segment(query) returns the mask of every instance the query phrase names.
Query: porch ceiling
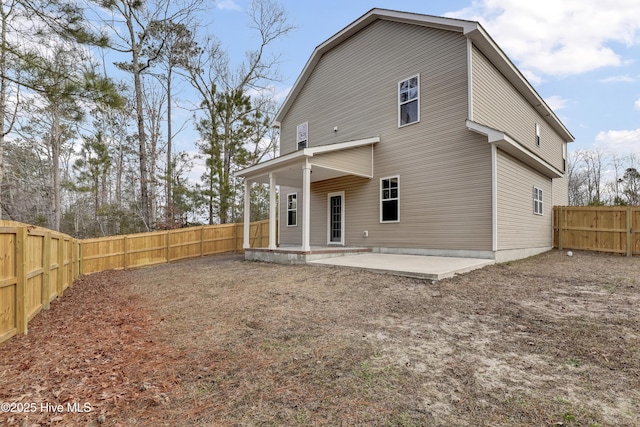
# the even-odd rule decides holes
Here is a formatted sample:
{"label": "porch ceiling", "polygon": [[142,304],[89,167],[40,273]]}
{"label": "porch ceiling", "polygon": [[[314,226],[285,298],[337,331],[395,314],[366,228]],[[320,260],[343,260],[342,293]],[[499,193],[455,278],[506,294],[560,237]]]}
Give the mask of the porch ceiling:
{"label": "porch ceiling", "polygon": [[302,186],[303,168],[307,164],[311,170],[311,182],[321,181],[338,177],[352,175],[369,178],[373,177],[373,145],[380,141],[379,136],[360,140],[303,149],[253,166],[235,173],[252,182],[269,184],[269,174],[275,174],[277,185],[296,187]]}
{"label": "porch ceiling", "polygon": [[[269,183],[269,173],[276,173],[277,184],[290,187],[301,187],[303,174],[302,168],[304,164],[303,159],[298,162],[285,168],[281,168],[255,177],[246,178],[253,182],[267,184]],[[316,165],[311,164],[311,182],[321,181],[350,175],[359,175],[346,170],[339,170],[331,169]]]}

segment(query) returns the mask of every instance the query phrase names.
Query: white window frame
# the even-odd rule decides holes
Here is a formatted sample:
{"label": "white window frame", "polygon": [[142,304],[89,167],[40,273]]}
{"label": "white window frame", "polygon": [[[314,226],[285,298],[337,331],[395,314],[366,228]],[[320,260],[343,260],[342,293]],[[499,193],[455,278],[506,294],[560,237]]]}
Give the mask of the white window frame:
{"label": "white window frame", "polygon": [[[297,200],[297,192],[293,193],[288,193],[287,195],[286,204],[287,202],[286,209],[286,218],[287,227],[297,227],[298,209],[297,210],[298,205]],[[295,212],[295,218],[296,220],[294,224],[289,223],[290,218],[289,213],[291,212]],[[293,196],[293,200],[295,200],[295,207],[293,208],[290,207],[290,200],[291,196]]]}
{"label": "white window frame", "polygon": [[304,142],[304,147],[301,148],[307,148],[308,146],[308,122],[304,122],[304,123],[299,124],[296,129],[296,150],[300,150],[300,144]]}
{"label": "white window frame", "polygon": [[[380,223],[400,223],[400,176],[396,175],[392,176],[380,178],[379,197],[379,217]],[[392,201],[397,200],[397,220],[383,220],[383,203],[386,201]],[[394,179],[394,177],[397,181],[397,198],[390,197],[383,200],[383,181]]]}
{"label": "white window frame", "polygon": [[537,215],[544,215],[544,194],[542,189],[538,187],[534,186],[533,189],[533,213]]}
{"label": "white window frame", "polygon": [[[398,82],[398,99],[398,126],[399,128],[420,122],[420,74],[416,74],[406,79],[404,79]],[[405,101],[401,101],[401,87],[404,82],[410,81],[415,78],[417,79],[417,97],[409,99]],[[417,118],[415,121],[408,123],[402,123],[402,118],[401,114],[402,106],[409,103],[414,102],[415,100],[417,103]]]}
{"label": "white window frame", "polygon": [[[340,191],[338,192],[327,193],[327,245],[330,246],[335,245],[340,246],[344,246],[345,238],[345,191]],[[341,221],[340,241],[331,241],[331,214],[332,216],[331,208],[331,197],[337,197],[338,195],[341,199],[341,214],[340,223]]]}
{"label": "white window frame", "polygon": [[540,126],[537,122],[535,125],[535,138],[536,146],[540,147],[541,145],[541,131]]}

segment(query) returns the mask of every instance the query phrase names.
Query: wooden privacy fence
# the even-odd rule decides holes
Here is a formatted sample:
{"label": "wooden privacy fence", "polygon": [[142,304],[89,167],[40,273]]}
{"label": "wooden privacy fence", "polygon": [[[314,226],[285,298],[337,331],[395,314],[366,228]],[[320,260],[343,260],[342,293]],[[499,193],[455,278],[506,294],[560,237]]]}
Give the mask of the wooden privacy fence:
{"label": "wooden privacy fence", "polygon": [[67,235],[49,230],[9,221],[0,221],[0,343],[19,333],[27,333],[27,323],[39,313],[42,308],[48,308],[51,301],[62,294],[79,274],[79,241]]}
{"label": "wooden privacy fence", "polygon": [[[0,343],[19,333],[27,333],[28,322],[39,313],[42,308],[48,308],[51,301],[61,296],[79,275],[113,269],[136,268],[201,256],[232,252],[243,252],[244,224],[216,225],[93,239],[79,240],[62,233],[11,221],[0,221]],[[267,247],[269,238],[269,225],[267,220],[251,223],[250,236],[251,247]]]}
{"label": "wooden privacy fence", "polygon": [[[194,227],[167,231],[136,234],[103,238],[91,239],[81,241],[81,250],[80,271],[84,274],[112,269],[126,269],[147,266],[190,258],[223,253],[243,251],[243,224],[226,224],[222,225]],[[263,247],[268,246],[268,221],[252,222],[250,231],[251,247]]]}
{"label": "wooden privacy fence", "polygon": [[570,206],[555,206],[554,211],[554,246],[561,250],[566,249],[586,250],[613,253],[629,256],[640,255],[640,206],[626,206],[600,207],[582,206],[578,207]]}

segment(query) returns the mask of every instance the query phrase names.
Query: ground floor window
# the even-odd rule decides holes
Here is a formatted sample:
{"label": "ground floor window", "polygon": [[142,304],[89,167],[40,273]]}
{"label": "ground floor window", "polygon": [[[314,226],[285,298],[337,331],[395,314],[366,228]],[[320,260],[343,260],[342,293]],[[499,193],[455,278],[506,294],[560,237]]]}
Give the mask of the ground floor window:
{"label": "ground floor window", "polygon": [[535,187],[533,189],[533,196],[534,214],[541,215],[543,215],[543,190],[539,188]]}
{"label": "ground floor window", "polygon": [[395,177],[382,178],[380,181],[380,222],[399,222],[399,176],[393,176]]}
{"label": "ground floor window", "polygon": [[287,195],[287,226],[297,226],[297,193],[292,193]]}

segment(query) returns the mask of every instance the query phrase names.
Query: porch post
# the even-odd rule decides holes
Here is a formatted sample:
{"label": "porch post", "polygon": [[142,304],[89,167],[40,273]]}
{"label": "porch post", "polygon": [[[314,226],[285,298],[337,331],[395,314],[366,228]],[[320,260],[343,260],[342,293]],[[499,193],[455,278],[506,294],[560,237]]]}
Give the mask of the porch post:
{"label": "porch post", "polygon": [[310,192],[311,172],[311,168],[307,159],[306,158],[303,167],[303,201],[302,208],[303,212],[302,227],[302,251],[310,251]]}
{"label": "porch post", "polygon": [[244,216],[243,239],[243,249],[249,249],[250,247],[250,199],[250,184],[249,179],[245,177],[244,190]]}
{"label": "porch post", "polygon": [[277,214],[276,207],[277,209],[276,196],[276,173],[269,173],[269,185],[270,189],[269,206],[269,249],[276,250],[276,222]]}

